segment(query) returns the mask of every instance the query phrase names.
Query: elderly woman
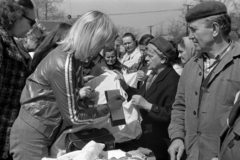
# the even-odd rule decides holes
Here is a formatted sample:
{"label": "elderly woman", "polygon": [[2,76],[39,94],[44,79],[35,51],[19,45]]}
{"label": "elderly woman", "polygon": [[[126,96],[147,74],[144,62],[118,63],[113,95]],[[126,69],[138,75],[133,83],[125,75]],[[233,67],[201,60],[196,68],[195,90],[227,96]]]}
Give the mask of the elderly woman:
{"label": "elderly woman", "polygon": [[172,67],[171,63],[176,59],[177,55],[172,45],[162,37],[156,37],[149,42],[147,46],[146,55],[145,59],[147,64],[147,69],[151,71],[150,75],[146,78],[143,85],[138,89],[133,88],[127,85],[122,76],[120,75],[117,77],[128,95],[128,100],[131,100],[132,105],[139,108],[142,118],[141,126],[143,132],[141,136],[138,140],[134,140],[127,142],[116,144],[116,148],[118,148],[126,151],[138,148],[140,146],[152,150],[157,160],[167,160],[169,156],[167,150],[170,144],[170,140],[168,134],[168,126],[171,119],[171,115],[172,105],[174,101],[177,89],[178,84],[179,76]]}
{"label": "elderly woman", "polygon": [[92,70],[91,75],[96,76],[98,76],[104,73],[104,68],[106,68],[112,70],[116,70],[120,72],[121,72],[122,66],[122,64],[118,61],[117,56],[117,51],[111,46],[107,47],[105,47],[103,51],[103,55],[104,61],[103,61],[99,64],[96,65]]}
{"label": "elderly woman", "polygon": [[0,91],[1,89],[0,99],[0,159],[10,159],[9,152],[9,140],[10,130],[12,126],[14,121],[17,117],[20,107],[19,99],[20,99],[21,92],[25,84],[26,79],[28,76],[28,62],[24,55],[20,53],[20,52],[13,37],[19,38],[23,38],[27,32],[31,29],[35,22],[34,8],[33,3],[29,0],[1,0],[0,3],[0,67]]}
{"label": "elderly woman", "polygon": [[61,41],[59,46],[48,54],[39,64],[33,73],[27,80],[26,85],[22,93],[20,101],[22,106],[21,107],[20,113],[14,124],[11,132],[10,145],[10,150],[14,160],[40,160],[44,157],[48,157],[51,144],[55,141],[62,123],[63,123],[70,127],[82,125],[91,125],[100,117],[108,116],[110,111],[115,109],[122,104],[123,100],[122,96],[116,96],[109,100],[108,104],[96,106],[89,106],[80,99],[80,85],[82,81],[81,66],[82,64],[88,56],[94,56],[106,45],[113,43],[117,30],[112,21],[103,13],[96,11],[92,11],[85,14],[79,19],[76,21],[63,41]]}

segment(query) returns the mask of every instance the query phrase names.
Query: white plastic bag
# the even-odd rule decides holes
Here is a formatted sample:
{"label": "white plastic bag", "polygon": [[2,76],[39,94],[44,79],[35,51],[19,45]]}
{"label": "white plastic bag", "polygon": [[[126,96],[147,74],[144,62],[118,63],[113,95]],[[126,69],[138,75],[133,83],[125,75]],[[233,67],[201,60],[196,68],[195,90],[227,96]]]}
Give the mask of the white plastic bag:
{"label": "white plastic bag", "polygon": [[[93,124],[81,125],[80,126],[69,129],[63,132],[59,138],[55,141],[51,148],[50,152],[50,156],[53,158],[66,154],[66,146],[65,141],[67,133],[71,133],[86,129],[93,128],[105,128],[109,130],[113,135],[115,139],[115,142],[121,143],[122,142],[128,141],[136,138],[140,136],[142,132],[141,125],[140,126],[141,118],[140,114],[138,111],[134,106],[135,105],[131,105],[131,101],[129,102],[126,100],[123,104],[124,113],[125,117],[126,125],[122,125],[114,127],[112,127],[110,122],[109,115],[106,117],[97,118]],[[95,92],[92,97],[94,100],[96,104],[104,104],[106,103],[105,94],[105,90],[118,89],[120,90],[120,94],[126,99],[127,99],[127,95],[123,89],[122,89],[119,81],[114,79],[117,75],[115,72],[111,71],[107,71],[107,72],[91,80],[89,83],[85,84],[86,86],[90,85],[95,91]]]}
{"label": "white plastic bag", "polygon": [[99,143],[93,142],[95,141],[91,141],[85,145],[82,150],[76,151],[71,152],[60,156],[56,158],[42,158],[42,160],[95,160],[103,150],[103,149],[105,146],[105,144]]}
{"label": "white plastic bag", "polygon": [[[136,138],[140,135],[141,135],[142,131],[140,123],[141,118],[140,114],[137,109],[131,102],[127,102],[127,95],[121,86],[119,80],[114,80],[117,75],[114,71],[108,70],[105,73],[93,79],[84,85],[87,86],[91,86],[95,91],[93,94],[92,99],[94,99],[95,103],[96,104],[103,104],[107,103],[105,96],[105,91],[108,90],[120,89],[120,94],[126,99],[123,103],[123,108],[125,117],[126,125],[122,125],[114,127],[111,126],[111,123],[109,119],[107,123],[103,127],[103,128],[107,128],[113,135],[115,138],[115,142],[119,143],[131,140]],[[99,124],[94,124],[94,127],[99,128]]]}

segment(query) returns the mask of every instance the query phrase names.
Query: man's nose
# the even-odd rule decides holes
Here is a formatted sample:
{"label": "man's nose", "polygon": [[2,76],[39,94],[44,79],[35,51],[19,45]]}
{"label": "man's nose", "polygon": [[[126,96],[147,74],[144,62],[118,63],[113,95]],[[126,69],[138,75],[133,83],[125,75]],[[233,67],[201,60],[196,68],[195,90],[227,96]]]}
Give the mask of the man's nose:
{"label": "man's nose", "polygon": [[188,37],[191,41],[194,37],[191,31],[190,30]]}

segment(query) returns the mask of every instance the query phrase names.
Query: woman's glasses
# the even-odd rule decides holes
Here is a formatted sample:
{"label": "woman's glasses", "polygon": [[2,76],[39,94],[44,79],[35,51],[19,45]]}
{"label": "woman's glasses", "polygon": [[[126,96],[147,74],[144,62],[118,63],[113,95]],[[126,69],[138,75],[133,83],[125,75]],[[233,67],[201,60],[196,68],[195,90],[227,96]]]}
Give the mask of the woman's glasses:
{"label": "woman's glasses", "polygon": [[30,21],[30,25],[31,27],[37,22],[35,20],[31,19],[24,15],[22,15],[23,17]]}

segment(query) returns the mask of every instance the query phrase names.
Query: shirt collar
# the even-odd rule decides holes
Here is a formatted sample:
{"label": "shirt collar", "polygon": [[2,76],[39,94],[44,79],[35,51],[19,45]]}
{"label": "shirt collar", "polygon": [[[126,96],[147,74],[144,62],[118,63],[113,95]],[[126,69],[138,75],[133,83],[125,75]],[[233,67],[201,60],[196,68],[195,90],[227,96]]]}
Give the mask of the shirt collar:
{"label": "shirt collar", "polygon": [[[229,52],[230,51],[232,47],[231,47],[233,43],[232,40],[230,40],[229,45],[220,53],[214,57],[216,60],[219,60],[223,58],[225,54]],[[203,60],[210,59],[209,55],[205,52],[202,52],[202,54],[197,54],[199,55],[195,57],[195,61],[198,60],[202,55],[203,59]]]}
{"label": "shirt collar", "polygon": [[139,48],[137,46],[134,51],[129,55],[128,55],[130,58],[131,59],[139,52],[140,52]]}

